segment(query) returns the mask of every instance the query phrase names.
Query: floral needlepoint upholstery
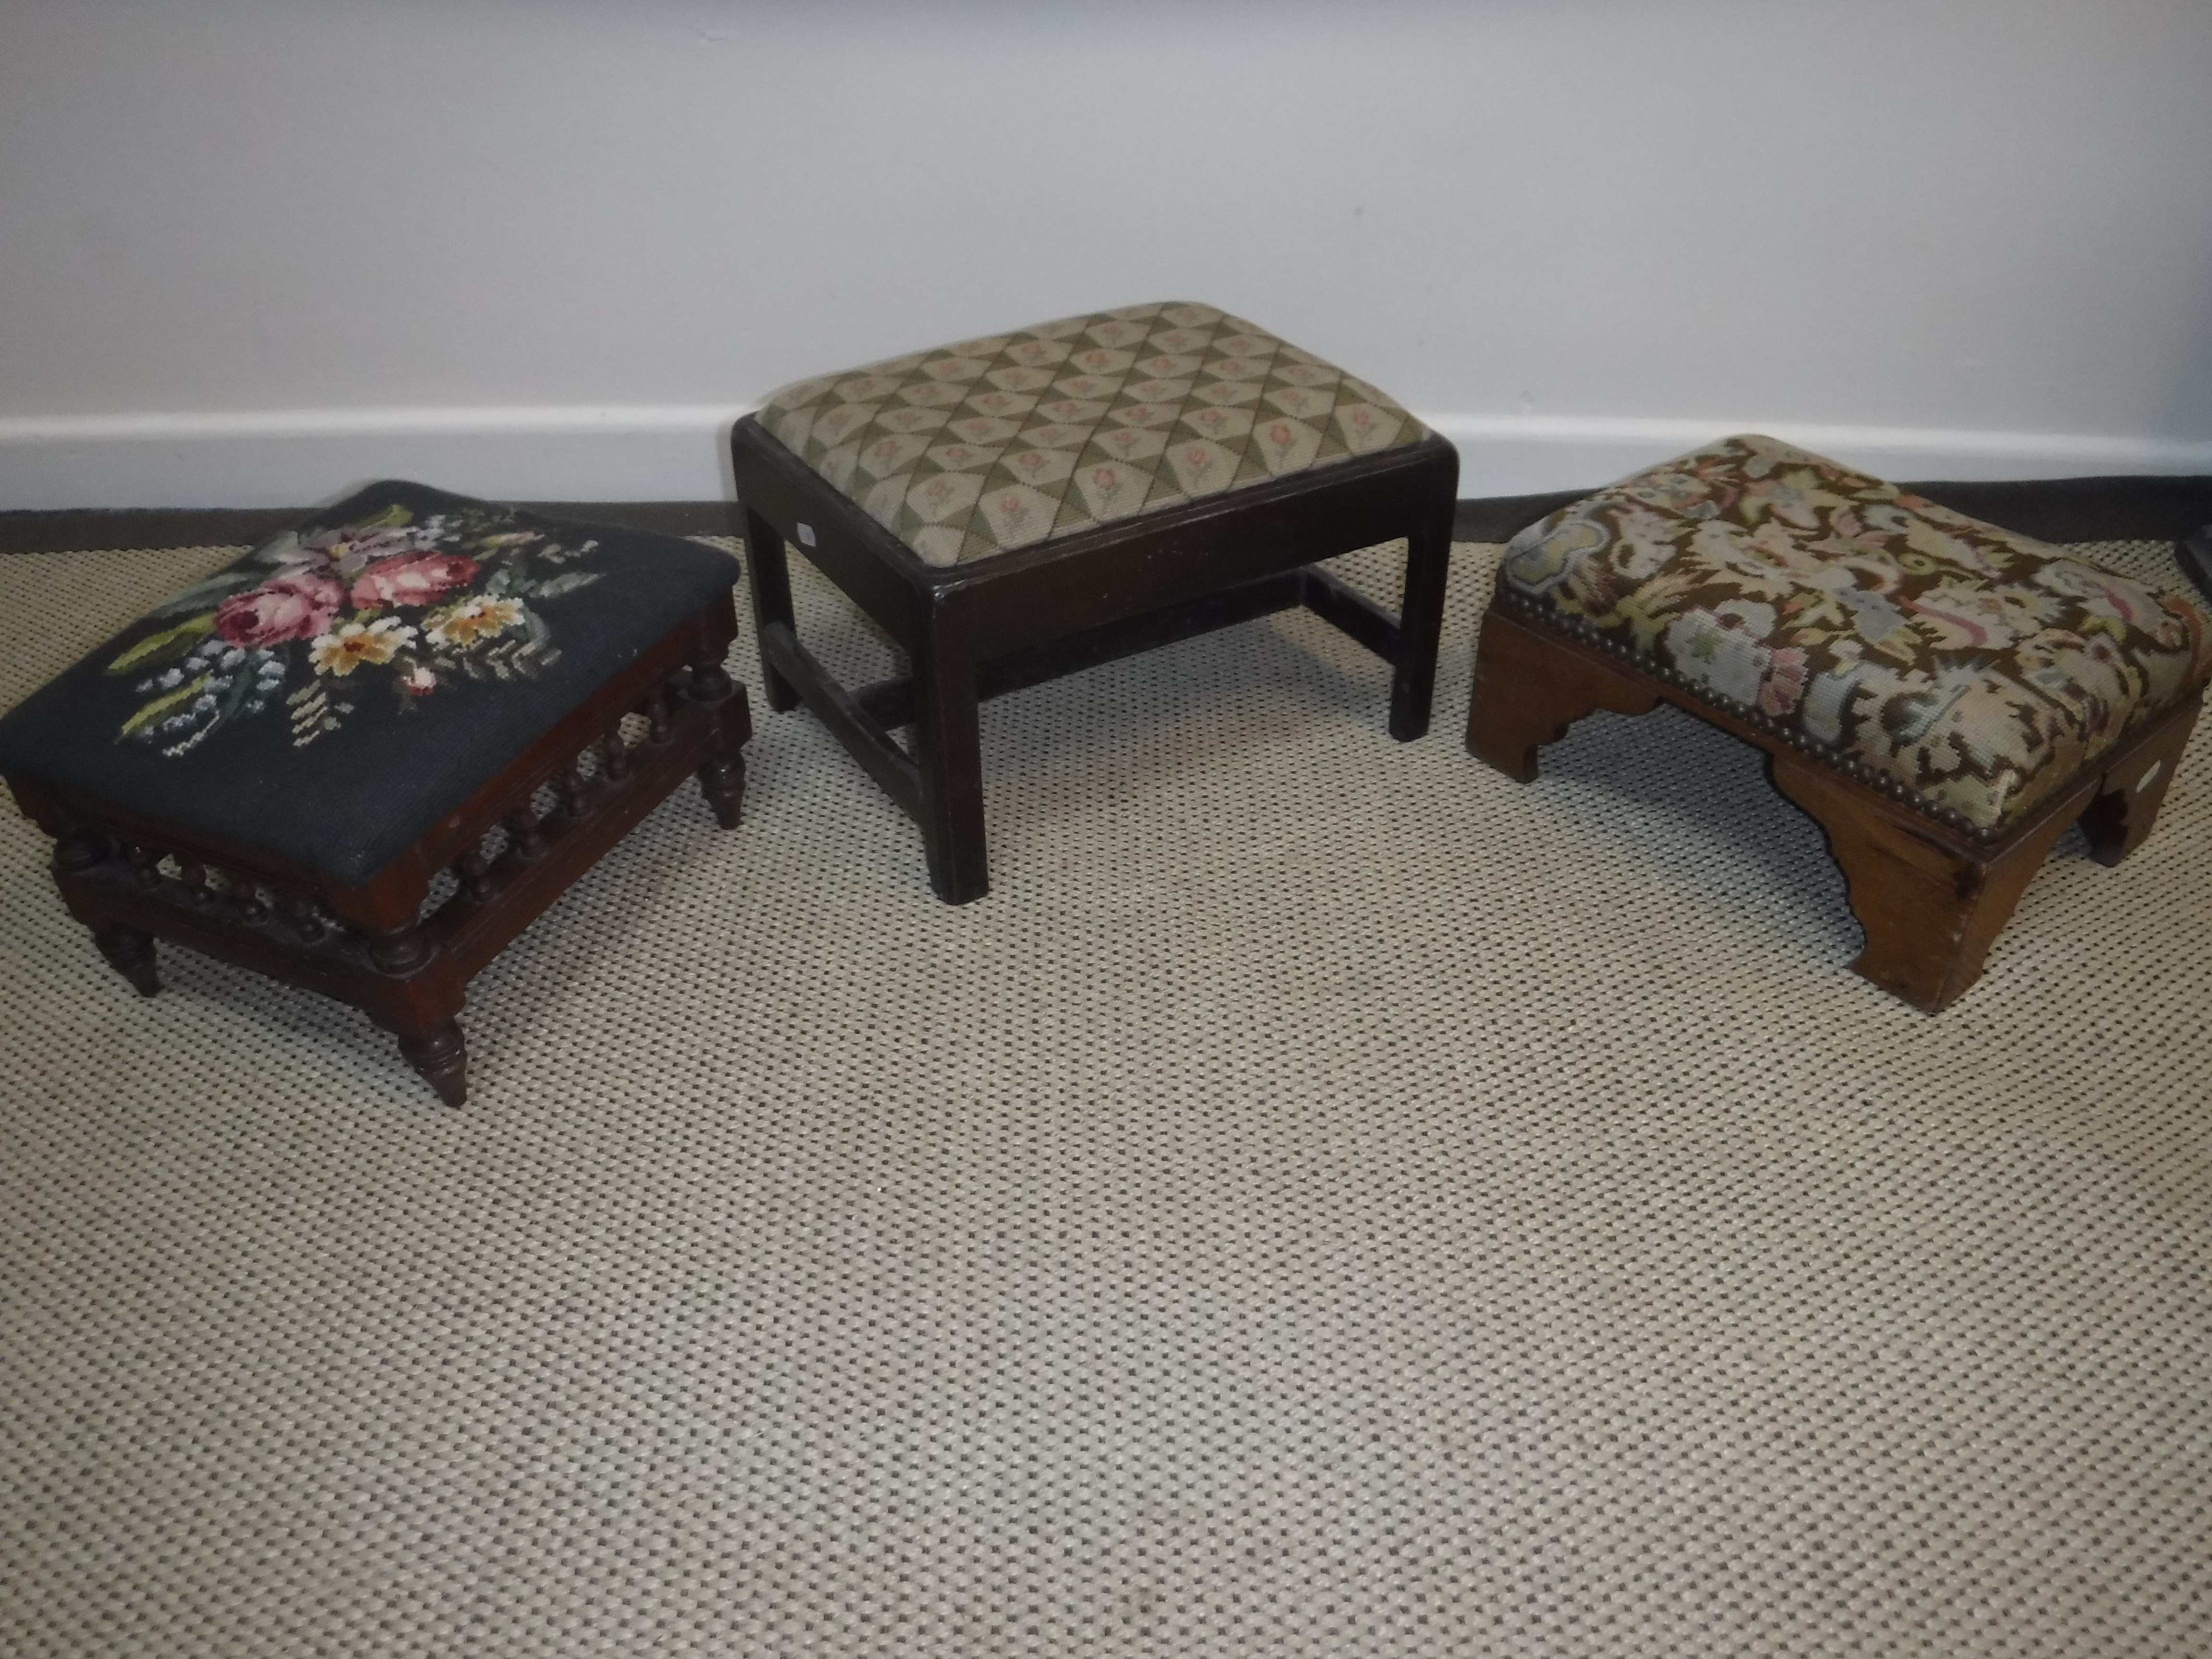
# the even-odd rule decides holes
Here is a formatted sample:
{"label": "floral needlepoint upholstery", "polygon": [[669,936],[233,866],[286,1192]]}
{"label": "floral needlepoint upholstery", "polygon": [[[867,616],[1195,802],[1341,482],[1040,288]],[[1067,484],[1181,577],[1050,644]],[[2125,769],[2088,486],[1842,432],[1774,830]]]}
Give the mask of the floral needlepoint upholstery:
{"label": "floral needlepoint upholstery", "polygon": [[2212,672],[2212,618],[2191,599],[2152,591],[2048,545],[1971,519],[1771,438],[1746,434],[1690,453],[1559,510],[1521,532],[1506,550],[1498,592],[1506,605],[1590,641],[1962,829],[1994,838],[2118,740],[2203,684]]}
{"label": "floral needlepoint upholstery", "polygon": [[176,823],[221,835],[300,860],[352,884],[368,879],[652,643],[734,584],[740,568],[730,556],[689,540],[558,521],[405,483],[376,483],[172,598],[0,718],[0,772],[75,788]]}
{"label": "floral needlepoint upholstery", "polygon": [[1054,538],[1419,441],[1425,428],[1376,388],[1241,319],[1202,304],[1169,302],[1128,307],[986,337],[795,383],[772,394],[758,417],[763,428],[931,566],[949,566],[1035,544]]}

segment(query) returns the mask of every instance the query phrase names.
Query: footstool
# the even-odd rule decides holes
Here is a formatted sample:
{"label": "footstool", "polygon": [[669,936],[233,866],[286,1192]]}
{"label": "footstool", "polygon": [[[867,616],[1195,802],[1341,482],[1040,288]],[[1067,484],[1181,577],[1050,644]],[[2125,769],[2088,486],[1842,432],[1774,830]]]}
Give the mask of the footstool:
{"label": "footstool", "polygon": [[362,1007],[447,1103],[465,1101],[467,1054],[457,1018],[468,981],[653,807],[693,774],[725,828],[738,821],[746,699],[721,666],[735,632],[733,559],[692,542],[550,520],[415,485],[376,483],[167,601],[0,718],[0,769],[24,812],[57,841],[52,869],[64,900],[112,966],[145,995],[158,991],[152,940],[168,939]]}
{"label": "footstool", "polygon": [[[1427,729],[1458,468],[1455,452],[1375,388],[1239,319],[1203,304],[1161,302],[1065,319],[794,383],[734,427],[732,443],[768,702],[780,711],[805,702],[922,830],[933,888],[946,902],[965,902],[988,891],[978,700],[1273,611],[1304,605],[1395,666],[1389,730],[1403,741]],[[908,658],[911,674],[855,690],[840,684],[800,641],[794,628],[785,550],[792,541],[883,629]],[[1314,565],[1318,559],[1403,537],[1408,544],[1401,605],[1395,617]],[[890,733],[912,726],[911,753]]]}
{"label": "footstool", "polygon": [[2191,599],[2152,591],[2050,546],[1975,520],[1771,438],[1740,435],[1682,456],[1551,514],[1510,543],[1482,630],[1466,740],[1473,753],[1523,782],[1535,778],[1537,750],[1595,709],[1642,714],[1666,701],[1765,750],[1773,782],[1823,826],[1867,938],[1856,971],[1917,1006],[1936,1012],[1966,991],[2029,880],[2063,830],[2078,820],[2096,860],[2114,865],[2146,837],[2189,738],[2212,669],[2212,618]]}

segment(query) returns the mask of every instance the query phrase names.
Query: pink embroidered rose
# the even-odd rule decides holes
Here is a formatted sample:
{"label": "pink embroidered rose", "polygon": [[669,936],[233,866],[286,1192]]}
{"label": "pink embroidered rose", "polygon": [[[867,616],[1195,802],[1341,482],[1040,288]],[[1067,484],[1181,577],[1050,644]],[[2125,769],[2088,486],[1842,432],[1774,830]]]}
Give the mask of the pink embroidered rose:
{"label": "pink embroidered rose", "polygon": [[422,554],[381,561],[370,566],[352,585],[350,598],[355,608],[363,610],[392,606],[412,606],[427,605],[452,588],[465,584],[477,575],[480,568],[476,561],[464,556],[449,554]]}
{"label": "pink embroidered rose", "polygon": [[310,638],[325,631],[344,598],[343,589],[333,578],[315,572],[278,575],[253,590],[226,599],[216,611],[215,631],[221,638],[234,645],[251,647],[266,646],[294,639]]}

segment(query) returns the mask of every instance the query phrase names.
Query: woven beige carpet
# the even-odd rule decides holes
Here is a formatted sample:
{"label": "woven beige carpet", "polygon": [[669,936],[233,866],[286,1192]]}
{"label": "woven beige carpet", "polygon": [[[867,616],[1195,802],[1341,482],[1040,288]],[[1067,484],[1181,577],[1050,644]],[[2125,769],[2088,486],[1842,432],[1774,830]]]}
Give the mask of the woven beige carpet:
{"label": "woven beige carpet", "polygon": [[[931,898],[916,835],[807,714],[762,715],[744,828],[722,835],[690,791],[663,808],[477,982],[472,1104],[446,1112],[357,1013],[166,948],[167,994],[137,1001],[60,911],[27,825],[0,830],[0,1646],[6,1655],[1086,1655],[2166,1654],[2212,1653],[2212,757],[2200,738],[2150,843],[2118,871],[2063,842],[1963,1003],[1930,1019],[1849,975],[1858,935],[1815,827],[1767,788],[1756,753],[1679,714],[1586,722],[1524,789],[1460,749],[1473,624],[1497,550],[1461,548],[1436,732],[1406,747],[1383,735],[1384,672],[1311,618],[1278,617],[1001,700],[985,714],[994,894],[960,910]],[[0,660],[9,698],[223,552],[209,549],[0,559]],[[856,672],[884,651],[815,581],[800,596],[823,653]],[[2108,544],[2095,554],[2178,584],[2161,549]]]}

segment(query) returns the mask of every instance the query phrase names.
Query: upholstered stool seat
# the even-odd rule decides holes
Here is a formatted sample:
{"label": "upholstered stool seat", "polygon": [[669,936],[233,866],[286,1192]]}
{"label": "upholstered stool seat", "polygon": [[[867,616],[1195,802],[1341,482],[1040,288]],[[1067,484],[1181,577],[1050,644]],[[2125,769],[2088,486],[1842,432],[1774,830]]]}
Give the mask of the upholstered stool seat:
{"label": "upholstered stool seat", "polygon": [[[730,597],[739,568],[727,555],[686,540],[554,520],[404,483],[374,484],[176,595],[0,717],[0,767],[24,811],[58,840],[54,872],[65,900],[116,967],[150,994],[153,937],[174,939],[358,1004],[398,1035],[418,1068],[455,1104],[465,1093],[466,1060],[456,1020],[467,979],[683,778],[696,773],[722,822],[736,823],[747,728],[744,697],[720,665],[736,625]],[[435,910],[425,908],[434,878],[451,869],[454,890]]]}
{"label": "upholstered stool seat", "polygon": [[[802,380],[776,392],[732,434],[769,702],[781,710],[804,699],[921,826],[937,891],[957,902],[987,890],[975,702],[1139,649],[1296,605],[1309,606],[1395,665],[1390,731],[1403,740],[1426,729],[1456,478],[1455,453],[1376,387],[1243,320],[1206,305],[1170,301],[1068,318]],[[911,675],[855,691],[838,684],[796,638],[783,557],[793,541],[890,634],[911,660]],[[1409,545],[1401,614],[1392,617],[1311,565],[1324,556],[1403,537]],[[889,734],[911,724],[913,754]]]}
{"label": "upholstered stool seat", "polygon": [[1474,752],[1524,781],[1535,776],[1535,750],[1595,708],[1636,714],[1669,701],[1769,750],[1776,783],[1825,825],[1869,939],[1858,970],[1920,1006],[1940,1008],[1968,988],[2026,883],[2063,830],[2081,820],[2099,859],[2115,863],[2146,836],[2190,733],[2212,665],[2212,622],[2191,599],[2153,591],[2046,544],[1979,522],[1771,439],[1741,435],[1678,458],[1561,509],[1522,532],[1507,549],[1480,645],[1467,742]]}

